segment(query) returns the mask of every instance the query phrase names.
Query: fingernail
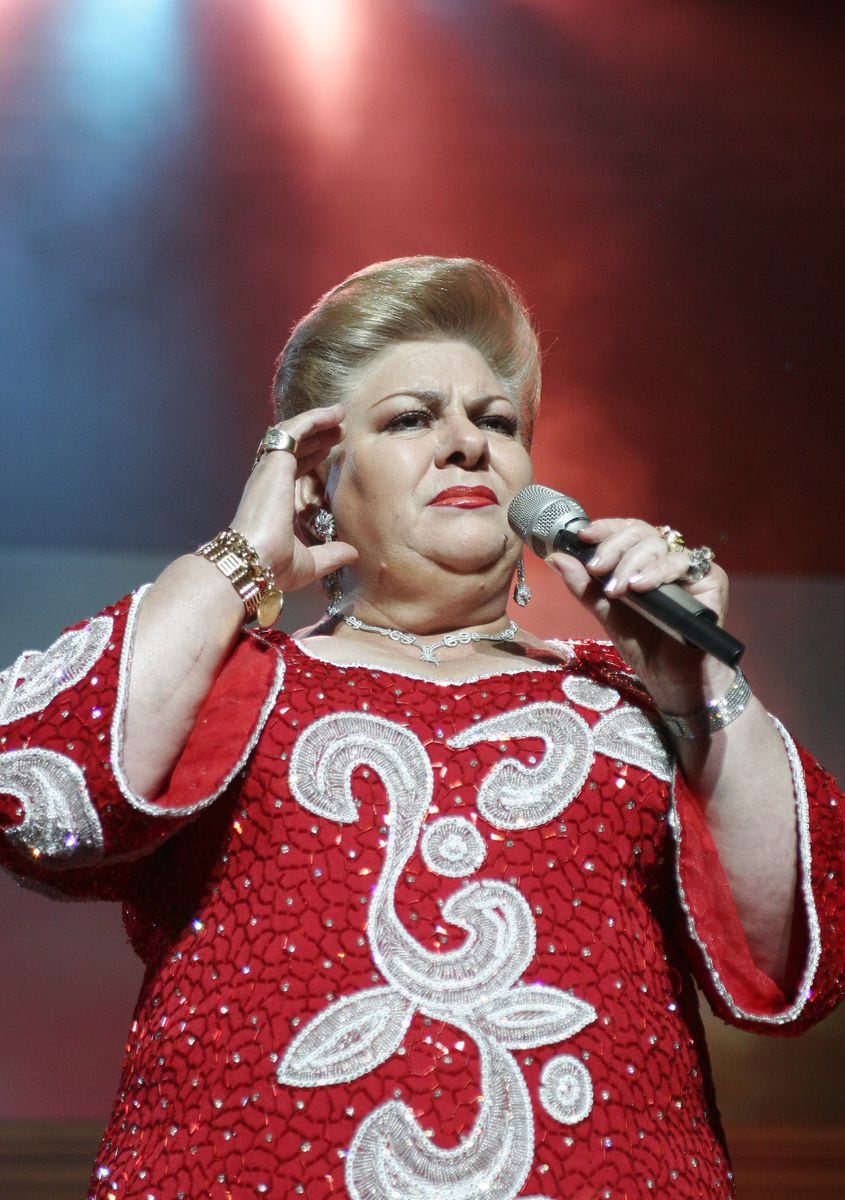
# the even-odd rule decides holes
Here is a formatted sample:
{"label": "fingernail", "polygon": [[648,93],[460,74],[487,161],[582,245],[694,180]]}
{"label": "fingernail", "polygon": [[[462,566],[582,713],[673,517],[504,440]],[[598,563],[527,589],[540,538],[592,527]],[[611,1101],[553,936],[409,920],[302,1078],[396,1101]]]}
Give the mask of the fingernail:
{"label": "fingernail", "polygon": [[612,575],[604,581],[603,588],[607,593],[615,590],[618,584],[618,578],[614,575]]}
{"label": "fingernail", "polygon": [[643,572],[638,572],[629,577],[629,585],[634,585],[641,581],[644,577]]}

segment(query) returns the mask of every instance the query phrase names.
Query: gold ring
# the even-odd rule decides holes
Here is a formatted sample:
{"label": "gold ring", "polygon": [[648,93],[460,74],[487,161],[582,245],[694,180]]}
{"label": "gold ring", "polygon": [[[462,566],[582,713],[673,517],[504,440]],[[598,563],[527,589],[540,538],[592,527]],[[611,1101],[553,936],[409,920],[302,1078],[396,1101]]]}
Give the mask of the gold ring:
{"label": "gold ring", "polygon": [[270,425],[260,442],[257,450],[255,464],[269,451],[281,451],[290,453],[295,456],[297,449],[297,440],[289,433],[280,430]]}
{"label": "gold ring", "polygon": [[676,553],[685,550],[685,540],[682,534],[677,530],[665,525],[655,527],[657,532],[666,542],[669,553]]}

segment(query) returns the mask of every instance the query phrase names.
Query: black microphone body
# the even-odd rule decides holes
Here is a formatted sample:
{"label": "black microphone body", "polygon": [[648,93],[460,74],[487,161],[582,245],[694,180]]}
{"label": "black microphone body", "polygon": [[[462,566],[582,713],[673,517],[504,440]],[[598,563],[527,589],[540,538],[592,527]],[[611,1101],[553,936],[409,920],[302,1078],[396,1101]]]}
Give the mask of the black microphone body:
{"label": "black microphone body", "polygon": [[[611,598],[629,606],[679,641],[698,647],[726,664],[736,667],[744,652],[744,645],[718,625],[716,613],[677,584],[666,584],[644,592],[628,591],[624,596]],[[541,485],[528,485],[515,496],[509,508],[508,519],[512,529],[542,558],[561,550],[587,565],[596,551],[595,545],[580,541],[577,532],[589,523],[589,518],[581,506],[572,498]]]}

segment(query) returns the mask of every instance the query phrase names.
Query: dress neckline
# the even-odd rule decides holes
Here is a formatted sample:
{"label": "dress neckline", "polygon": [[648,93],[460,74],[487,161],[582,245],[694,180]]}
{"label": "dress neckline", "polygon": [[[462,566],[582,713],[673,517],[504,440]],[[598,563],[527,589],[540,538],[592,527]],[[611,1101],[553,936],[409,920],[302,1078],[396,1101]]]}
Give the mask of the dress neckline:
{"label": "dress neckline", "polygon": [[[307,646],[306,641],[289,634],[281,633],[282,638],[297,649],[304,658],[342,670],[354,669],[366,671],[374,675],[389,675],[433,684],[437,687],[458,687],[468,684],[540,672],[558,671],[576,664],[577,657],[571,643],[557,640],[543,643],[543,648],[523,647],[526,657],[514,661],[520,664],[513,669],[499,669],[463,675],[459,678],[436,679],[431,676],[392,665],[373,664],[350,658],[339,661],[327,658]],[[533,658],[531,654],[557,656],[557,661],[551,662]]]}

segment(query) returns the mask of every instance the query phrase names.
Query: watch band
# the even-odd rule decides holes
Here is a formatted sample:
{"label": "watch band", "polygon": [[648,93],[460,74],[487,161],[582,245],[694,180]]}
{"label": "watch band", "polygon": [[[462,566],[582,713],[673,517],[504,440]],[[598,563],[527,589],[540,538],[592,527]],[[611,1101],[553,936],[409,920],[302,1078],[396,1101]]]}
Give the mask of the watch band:
{"label": "watch band", "polygon": [[258,620],[262,628],[269,628],[277,619],[283,603],[283,593],[276,587],[272,569],[262,565],[255,549],[243,535],[227,527],[208,542],[198,548],[195,553],[213,563],[232,584],[244,605],[245,621]]}
{"label": "watch band", "polygon": [[752,689],[742,671],[737,668],[735,679],[723,695],[709,702],[703,710],[686,715],[674,714],[657,710],[660,718],[670,731],[682,738],[690,740],[708,736],[728,726],[744,712],[752,698]]}

